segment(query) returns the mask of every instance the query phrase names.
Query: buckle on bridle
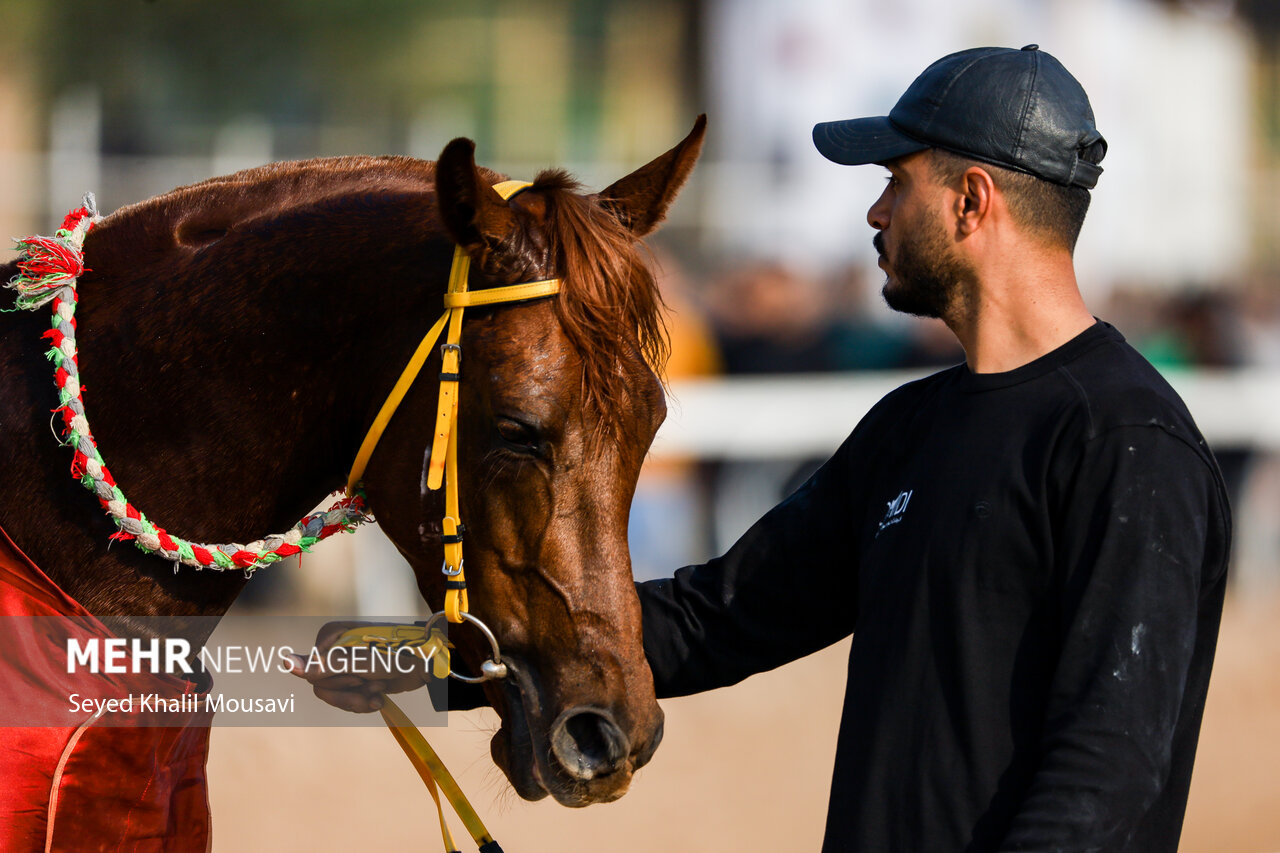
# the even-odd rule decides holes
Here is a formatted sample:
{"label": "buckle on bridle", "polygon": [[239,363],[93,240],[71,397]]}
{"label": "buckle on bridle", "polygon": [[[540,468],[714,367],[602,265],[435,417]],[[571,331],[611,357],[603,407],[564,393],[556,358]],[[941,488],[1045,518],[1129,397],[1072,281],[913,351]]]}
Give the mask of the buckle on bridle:
{"label": "buckle on bridle", "polygon": [[447,577],[457,577],[463,573],[463,566],[466,560],[460,561],[456,569],[450,566],[447,560],[443,560],[442,563],[442,574]]}

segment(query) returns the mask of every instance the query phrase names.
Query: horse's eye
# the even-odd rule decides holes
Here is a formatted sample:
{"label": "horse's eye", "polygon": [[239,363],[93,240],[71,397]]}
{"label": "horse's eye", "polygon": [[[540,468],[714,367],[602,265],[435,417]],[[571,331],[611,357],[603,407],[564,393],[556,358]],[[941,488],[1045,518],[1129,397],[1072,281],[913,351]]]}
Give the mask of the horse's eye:
{"label": "horse's eye", "polygon": [[498,418],[495,422],[497,432],[500,439],[512,449],[522,452],[535,454],[540,452],[541,444],[536,431],[528,425],[506,418]]}

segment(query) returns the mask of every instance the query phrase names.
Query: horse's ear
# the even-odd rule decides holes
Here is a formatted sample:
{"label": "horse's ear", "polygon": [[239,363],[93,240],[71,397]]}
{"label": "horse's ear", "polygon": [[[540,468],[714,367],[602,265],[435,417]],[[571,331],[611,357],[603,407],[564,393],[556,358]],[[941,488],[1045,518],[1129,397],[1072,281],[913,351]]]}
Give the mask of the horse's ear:
{"label": "horse's ear", "polygon": [[669,207],[691,172],[700,153],[705,134],[706,118],[705,114],[698,117],[690,134],[671,150],[627,176],[617,181],[599,194],[601,203],[608,208],[639,238],[651,233],[664,218]]}
{"label": "horse's ear", "polygon": [[474,160],[474,141],[459,137],[448,143],[437,162],[435,176],[437,200],[444,225],[456,243],[469,250],[497,243],[509,232],[513,224],[513,216],[510,209],[497,193],[482,179]]}

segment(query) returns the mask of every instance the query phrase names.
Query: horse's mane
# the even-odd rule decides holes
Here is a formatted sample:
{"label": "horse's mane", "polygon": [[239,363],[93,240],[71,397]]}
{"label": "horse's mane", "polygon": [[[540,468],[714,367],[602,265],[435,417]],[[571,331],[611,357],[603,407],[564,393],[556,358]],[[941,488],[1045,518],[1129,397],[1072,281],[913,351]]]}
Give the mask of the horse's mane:
{"label": "horse's mane", "polygon": [[663,303],[651,266],[634,234],[595,199],[580,194],[581,186],[567,172],[557,169],[539,172],[530,191],[540,192],[547,201],[547,215],[542,227],[563,286],[554,308],[565,334],[582,360],[584,405],[600,411],[612,432],[625,422],[624,411],[632,404],[634,379],[622,366],[638,353],[661,378],[670,347],[662,311]]}

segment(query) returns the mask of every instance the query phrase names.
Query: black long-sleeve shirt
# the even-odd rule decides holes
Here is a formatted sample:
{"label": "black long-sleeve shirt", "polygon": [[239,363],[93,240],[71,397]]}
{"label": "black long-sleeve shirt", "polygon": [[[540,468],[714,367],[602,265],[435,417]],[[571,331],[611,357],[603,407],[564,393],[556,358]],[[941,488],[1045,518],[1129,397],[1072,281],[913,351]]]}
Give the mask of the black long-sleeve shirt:
{"label": "black long-sleeve shirt", "polygon": [[1111,326],[1099,323],[1059,349],[1010,373],[974,375],[963,365],[902,387],[882,400],[811,480],[759,521],[722,557],[640,586],[646,650],[661,698],[729,685],[853,635],[823,851],[1176,851],[1219,624],[1229,543],[1229,511],[1218,468],[1180,399]]}

